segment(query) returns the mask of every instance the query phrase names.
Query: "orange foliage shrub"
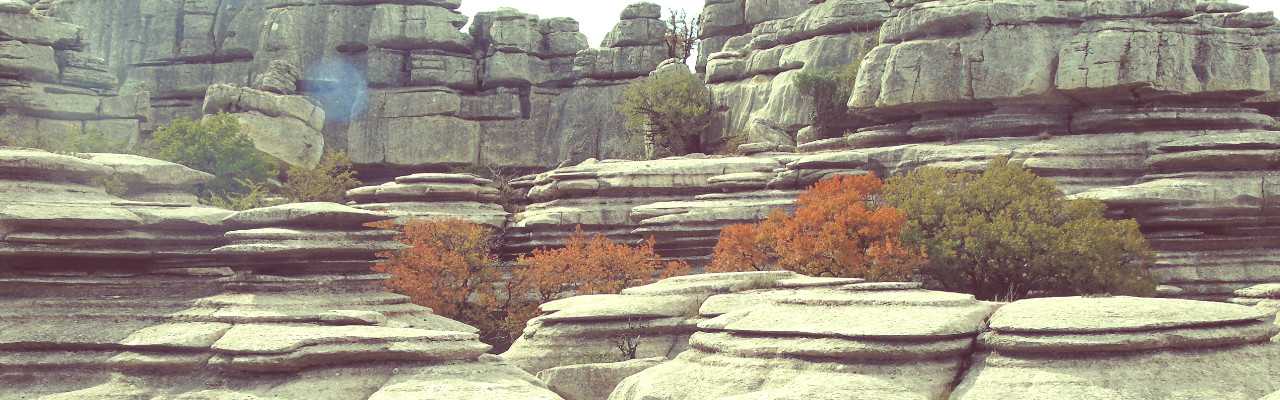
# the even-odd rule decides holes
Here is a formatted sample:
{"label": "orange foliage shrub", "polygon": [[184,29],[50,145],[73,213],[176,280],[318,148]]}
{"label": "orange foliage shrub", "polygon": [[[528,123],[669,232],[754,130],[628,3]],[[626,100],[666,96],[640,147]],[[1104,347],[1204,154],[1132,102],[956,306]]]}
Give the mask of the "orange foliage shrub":
{"label": "orange foliage shrub", "polygon": [[883,186],[883,182],[873,176],[842,176],[822,181],[800,195],[794,216],[777,209],[763,222],[752,225],[736,225],[723,229],[708,271],[719,272],[783,269],[814,276],[857,277],[873,280],[906,280],[926,261],[922,251],[905,247],[900,238],[906,219],[904,214],[895,208],[878,204],[878,196]]}
{"label": "orange foliage shrub", "polygon": [[[689,267],[681,262],[662,262],[654,251],[652,239],[637,247],[617,244],[602,236],[589,237],[579,231],[569,239],[565,248],[536,250],[530,255],[521,257],[508,275],[499,267],[491,230],[479,225],[459,220],[417,220],[405,225],[399,240],[410,247],[386,255],[387,259],[373,268],[377,271],[392,274],[387,286],[400,293],[410,296],[414,303],[432,308],[437,314],[464,322],[481,330],[482,339],[500,350],[505,348],[519,336],[528,320],[537,315],[540,304],[571,294],[575,295],[616,293],[627,287],[645,284],[661,278],[687,273]],[[394,228],[391,223],[381,223],[379,228]]]}
{"label": "orange foliage shrub", "polygon": [[522,285],[538,297],[539,302],[550,301],[565,293],[573,293],[577,295],[617,293],[625,288],[650,283],[656,280],[688,273],[690,266],[680,261],[662,262],[654,250],[654,240],[651,238],[637,247],[627,246],[613,242],[601,235],[588,236],[579,230],[568,239],[564,248],[535,250],[531,255],[521,257],[518,264],[522,266],[515,274]]}
{"label": "orange foliage shrub", "polygon": [[[502,276],[494,266],[497,260],[493,253],[492,231],[484,226],[459,220],[416,220],[404,225],[397,239],[409,247],[398,251],[385,254],[386,260],[374,266],[374,270],[390,274],[387,285],[397,292],[409,296],[414,303],[431,308],[437,314],[473,325],[484,333],[503,330],[490,314],[490,310],[497,307],[498,298],[492,289]],[[383,229],[396,229],[395,224],[390,221],[374,225]]]}

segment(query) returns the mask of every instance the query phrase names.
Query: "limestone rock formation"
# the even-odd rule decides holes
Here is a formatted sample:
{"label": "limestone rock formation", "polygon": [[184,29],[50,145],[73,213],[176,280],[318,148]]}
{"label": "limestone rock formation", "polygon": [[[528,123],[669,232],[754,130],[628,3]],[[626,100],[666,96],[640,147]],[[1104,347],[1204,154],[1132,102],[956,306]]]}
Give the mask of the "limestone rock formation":
{"label": "limestone rock formation", "polygon": [[[224,244],[219,222],[230,212],[214,208],[195,206],[190,202],[154,202],[158,200],[182,200],[191,198],[189,193],[174,193],[181,184],[171,185],[160,171],[171,171],[178,180],[201,177],[199,173],[156,160],[146,160],[129,156],[90,155],[85,158],[50,153],[40,150],[0,147],[0,265],[8,275],[20,268],[16,282],[32,279],[56,286],[72,285],[83,279],[86,285],[110,284],[111,278],[103,280],[91,274],[99,266],[106,275],[129,276],[128,269],[118,273],[109,272],[126,265],[141,270],[154,269],[158,273],[184,274],[186,270],[164,271],[179,265],[202,267],[210,263],[211,249]],[[122,177],[129,194],[144,202],[121,199],[108,194],[102,185],[113,175]],[[146,180],[134,174],[143,171],[152,173]]]}
{"label": "limestone rock formation", "polygon": [[500,205],[502,193],[494,186],[494,181],[467,174],[449,174],[423,173],[399,177],[395,181],[380,185],[357,188],[347,192],[347,197],[355,203],[356,208],[387,213],[396,216],[399,224],[418,218],[433,219],[460,219],[498,229],[505,228],[510,214]]}
{"label": "limestone rock formation", "polygon": [[558,367],[545,370],[538,373],[538,378],[547,384],[549,388],[568,400],[588,400],[607,399],[619,382],[628,377],[653,367],[668,360],[662,357],[629,360],[613,363],[587,364]]}
{"label": "limestone rock formation", "polygon": [[[1280,31],[1273,16],[1226,5],[1201,5],[1189,0],[1149,3],[1114,0],[1078,1],[908,1],[828,0],[776,19],[750,24],[736,16],[741,2],[709,2],[703,13],[714,19],[703,46],[710,51],[705,71],[722,121],[707,136],[745,136],[744,152],[755,153],[795,148],[802,152],[767,182],[770,189],[797,190],[831,175],[870,173],[890,177],[925,165],[977,172],[995,157],[1007,157],[1057,182],[1067,194],[1106,201],[1115,217],[1137,218],[1157,252],[1156,279],[1177,296],[1224,300],[1236,289],[1280,280],[1275,262],[1276,234],[1265,227],[1276,224],[1279,168],[1275,163],[1277,56]],[[862,64],[848,104],[852,115],[839,121],[848,132],[815,132],[814,98],[798,91],[793,78],[797,73],[837,69],[852,62]],[[717,31],[716,22],[736,28]],[[726,41],[716,49],[717,35]]]}
{"label": "limestone rock formation", "polygon": [[146,93],[121,93],[117,91],[118,80],[109,70],[104,60],[84,51],[86,37],[80,27],[33,13],[31,5],[24,1],[12,0],[0,6],[0,137],[7,136],[20,143],[65,143],[87,133],[111,140],[126,148],[139,143],[139,125],[150,117],[149,98]]}
{"label": "limestone rock formation", "polygon": [[773,208],[791,204],[795,200],[781,193],[760,191],[765,188],[762,176],[782,167],[781,161],[770,157],[727,157],[691,155],[651,161],[589,160],[578,165],[554,170],[537,176],[529,185],[527,200],[531,203],[515,215],[507,236],[507,251],[513,253],[528,252],[535,248],[560,246],[567,237],[579,229],[588,234],[601,234],[618,241],[637,243],[652,236],[657,240],[656,249],[664,256],[698,262],[706,261],[721,228],[730,224],[756,220]]}
{"label": "limestone rock formation", "polygon": [[860,282],[855,279],[815,279],[780,271],[725,274],[693,275],[667,279],[650,285],[626,289],[619,295],[597,295],[572,297],[547,303],[541,306],[542,315],[530,321],[523,334],[502,357],[530,372],[544,372],[557,367],[625,361],[624,355],[617,347],[619,341],[635,338],[630,344],[635,346],[636,356],[641,358],[660,357],[673,358],[689,348],[689,338],[702,322],[735,309],[752,305],[748,303],[724,303],[714,311],[698,311],[710,297],[721,294],[742,292],[757,289],[839,285]]}
{"label": "limestone rock formation", "polygon": [[985,352],[977,357],[951,398],[961,400],[1024,398],[1115,399],[1161,399],[1176,398],[1255,399],[1275,391],[1280,370],[1269,363],[1254,364],[1240,360],[1274,360],[1280,352],[1280,344],[1269,341],[1278,331],[1266,311],[1226,304],[1169,299],[1116,298],[1069,298],[1024,300],[1004,306],[990,318],[991,331],[983,334],[978,342]]}
{"label": "limestone rock formation", "polygon": [[[602,49],[585,51],[590,47],[574,19],[542,18],[510,8],[481,13],[470,19],[457,12],[458,0],[398,1],[340,1],[310,0],[285,2],[196,0],[177,2],[140,2],[133,0],[59,0],[50,5],[48,14],[85,26],[84,35],[95,39],[86,52],[109,60],[110,74],[149,91],[161,124],[179,116],[198,117],[211,85],[222,84],[255,88],[283,95],[299,94],[315,98],[326,116],[320,123],[324,147],[347,151],[366,178],[386,179],[408,173],[441,170],[453,166],[478,164],[515,169],[546,169],[566,159],[576,161],[594,157],[631,158],[641,155],[641,143],[629,141],[622,115],[612,107],[629,79],[644,76],[667,56],[663,26],[650,9],[626,14]],[[286,119],[252,118],[264,132],[287,132],[299,124]]]}
{"label": "limestone rock formation", "polygon": [[324,137],[322,133],[325,123],[325,111],[304,96],[278,94],[256,89],[220,84],[215,84],[208,87],[202,107],[203,114],[231,113],[239,122],[242,133],[248,136],[259,150],[291,165],[312,168],[319,163],[325,151]]}
{"label": "limestone rock formation", "polygon": [[80,157],[105,166],[112,170],[109,179],[123,186],[123,193],[116,193],[126,199],[143,202],[198,204],[197,187],[206,183],[215,177],[211,174],[198,171],[182,165],[134,155],[99,153],[79,154]]}
{"label": "limestone rock formation", "polygon": [[1187,300],[1114,297],[1032,299],[1003,304],[976,301],[969,295],[923,290],[919,283],[862,283],[857,280],[806,277],[783,271],[683,276],[609,295],[568,298],[543,305],[543,315],[531,321],[522,338],[503,356],[520,367],[549,376],[560,371],[593,370],[612,357],[609,337],[639,337],[640,356],[659,354],[677,345],[684,350],[673,359],[625,378],[608,397],[612,400],[739,399],[981,399],[1048,398],[1113,400],[1178,398],[1257,399],[1280,389],[1280,367],[1271,362],[1280,352],[1280,343],[1270,340],[1280,329],[1272,323],[1272,311],[1231,304]]}
{"label": "limestone rock formation", "polygon": [[[26,149],[0,148],[0,325],[0,400],[121,398],[163,399],[393,399],[412,398],[561,400],[530,374],[485,353],[490,347],[479,342],[474,328],[438,316],[381,287],[385,276],[369,270],[374,253],[398,247],[389,233],[361,227],[364,222],[386,219],[388,215],[325,203],[297,204],[238,212],[179,204],[140,203],[108,196],[98,179],[139,166],[184,177],[190,174],[129,158],[110,167],[92,160]],[[113,157],[94,155],[94,160],[119,161]]]}
{"label": "limestone rock formation", "polygon": [[765,289],[711,297],[700,306],[702,315],[724,313],[701,323],[690,339],[690,349],[672,361],[649,369],[623,381],[609,399],[703,399],[758,398],[787,399],[823,398],[894,399],[945,399],[957,374],[965,368],[974,338],[987,326],[985,321],[997,305],[975,301],[972,296],[915,289],[908,286],[874,284],[855,284],[817,288]]}

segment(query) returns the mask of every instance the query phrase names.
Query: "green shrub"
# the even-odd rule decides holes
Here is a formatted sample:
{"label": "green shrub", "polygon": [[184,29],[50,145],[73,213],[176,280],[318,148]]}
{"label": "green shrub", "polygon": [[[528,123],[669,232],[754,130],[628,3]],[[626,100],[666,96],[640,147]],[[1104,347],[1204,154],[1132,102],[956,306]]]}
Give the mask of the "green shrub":
{"label": "green shrub", "polygon": [[640,81],[627,86],[619,107],[627,118],[627,127],[633,131],[649,135],[657,148],[656,155],[651,151],[650,158],[666,152],[676,155],[680,155],[704,151],[701,141],[702,135],[710,124],[711,110],[711,93],[701,79],[686,69],[662,71]]}
{"label": "green shrub", "polygon": [[[841,133],[840,125],[850,119],[848,105],[856,79],[860,69],[860,62],[854,62],[841,68],[824,70],[802,70],[792,77],[794,85],[804,93],[814,98],[816,109],[814,116],[815,125],[824,139]],[[861,60],[861,56],[854,59]]]}
{"label": "green shrub", "polygon": [[269,187],[265,182],[243,180],[238,183],[245,188],[242,192],[216,193],[210,193],[201,199],[203,203],[215,207],[230,210],[240,211],[277,205],[283,203],[282,199],[273,195]]}
{"label": "green shrub", "polygon": [[264,182],[275,175],[276,159],[256,149],[252,140],[241,132],[238,120],[229,114],[218,114],[199,121],[182,118],[176,119],[169,125],[159,129],[145,147],[146,156],[185,165],[191,168],[214,174],[215,178],[207,184],[202,197],[243,195],[252,192],[249,182]]}
{"label": "green shrub", "polygon": [[317,166],[313,168],[306,168],[295,166],[289,166],[283,189],[283,195],[293,202],[329,202],[340,203],[345,201],[345,191],[361,186],[361,182],[354,177],[356,173],[352,169],[352,162],[345,152],[337,151],[327,151]]}
{"label": "green shrub", "polygon": [[906,176],[890,180],[884,191],[885,199],[908,215],[908,222],[902,238],[907,245],[923,247],[930,260],[921,271],[927,281],[943,289],[971,293],[984,300],[1015,300],[1034,295],[1125,294],[1151,295],[1155,287],[1147,269],[1154,256],[1134,220],[1110,220],[1104,217],[1104,205],[1096,200],[1068,200],[1051,180],[1039,177],[1015,163],[999,158],[981,174],[960,173],[931,168],[918,169]]}

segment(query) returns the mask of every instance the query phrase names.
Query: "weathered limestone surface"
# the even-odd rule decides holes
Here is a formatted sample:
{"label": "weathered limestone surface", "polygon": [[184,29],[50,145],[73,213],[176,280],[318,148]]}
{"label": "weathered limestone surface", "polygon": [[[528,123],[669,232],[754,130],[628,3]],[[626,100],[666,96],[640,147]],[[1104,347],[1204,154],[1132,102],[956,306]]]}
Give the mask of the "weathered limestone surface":
{"label": "weathered limestone surface", "polygon": [[[669,279],[614,295],[576,297],[544,304],[542,316],[530,322],[524,336],[503,356],[517,365],[549,377],[564,371],[596,371],[618,354],[611,354],[608,338],[621,334],[639,336],[642,355],[660,355],[675,340],[685,349],[676,357],[623,379],[608,398],[612,400],[729,399],[983,399],[1046,398],[1107,400],[1188,398],[1257,399],[1278,390],[1280,345],[1270,340],[1280,329],[1273,322],[1273,311],[1231,304],[1187,300],[1116,297],[1030,299],[1007,304],[979,302],[969,295],[921,290],[919,283],[863,283],[853,280],[808,277],[780,271],[705,275]],[[662,329],[682,321],[679,334]]]}
{"label": "weathered limestone surface", "polygon": [[113,174],[124,175],[129,184],[155,184],[172,191],[205,177],[195,172],[129,156],[91,155],[82,158],[26,149],[0,148],[0,389],[0,399],[377,399],[420,398],[542,400],[562,399],[529,374],[490,355],[471,327],[442,317],[382,288],[385,276],[369,270],[376,253],[397,248],[393,233],[362,227],[367,222],[388,219],[390,215],[327,203],[295,204],[238,212],[181,204],[131,201],[107,195],[100,180]]}
{"label": "weathered limestone surface", "polygon": [[[208,87],[201,110],[204,115],[229,113],[237,119],[243,133],[252,139],[256,148],[291,165],[309,168],[319,164],[325,150],[323,132],[325,121],[325,111],[308,99],[301,96],[277,94],[263,90],[219,84],[215,84]],[[283,85],[286,81],[281,78],[272,80]]]}
{"label": "weathered limestone surface", "polygon": [[959,400],[1037,397],[1072,399],[1158,399],[1182,397],[1195,398],[1248,399],[1262,397],[1276,390],[1276,377],[1280,371],[1272,361],[1253,363],[1240,360],[1274,360],[1280,345],[1269,340],[1278,331],[1265,311],[1226,304],[1167,299],[1115,298],[1072,298],[1024,300],[1003,307],[990,318],[991,330],[980,337],[979,343],[983,350],[950,398]]}
{"label": "weathered limestone surface", "polygon": [[453,174],[423,173],[399,177],[395,181],[380,185],[357,188],[347,192],[347,197],[355,203],[354,207],[362,209],[388,213],[396,216],[399,223],[405,223],[412,219],[460,219],[499,229],[506,227],[510,214],[503,208],[501,194],[491,180],[468,174]]}
{"label": "weathered limestone surface", "polygon": [[[1280,31],[1273,16],[1226,6],[1199,6],[1191,0],[1147,3],[1118,1],[964,1],[896,2],[831,0],[810,6],[795,16],[759,23],[729,39],[721,51],[709,56],[706,75],[725,123],[708,135],[746,135],[742,152],[755,153],[799,148],[800,156],[787,156],[785,169],[768,178],[768,189],[795,191],[831,175],[873,173],[884,177],[924,166],[979,171],[993,158],[1007,157],[1057,181],[1066,194],[1105,201],[1117,217],[1136,218],[1158,253],[1154,276],[1177,296],[1225,300],[1237,289],[1280,280],[1274,225],[1280,217],[1274,193],[1280,192],[1280,164],[1276,164],[1276,123],[1277,42]],[[862,62],[848,106],[853,114],[843,132],[815,133],[809,101],[797,91],[790,76],[807,68],[831,68]],[[704,12],[716,12],[725,2],[710,2]]]}
{"label": "weathered limestone surface", "polygon": [[87,40],[81,27],[33,13],[32,6],[24,1],[10,1],[0,7],[0,137],[6,136],[19,143],[66,143],[88,133],[124,147],[131,147],[139,143],[139,126],[150,118],[149,96],[144,92],[130,91],[124,93],[118,90],[118,79],[110,73],[104,60],[84,50]]}
{"label": "weathered limestone surface", "polygon": [[664,27],[649,7],[643,12],[627,12],[601,49],[591,49],[577,22],[567,18],[541,18],[508,7],[469,18],[457,12],[460,1],[342,1],[310,0],[287,2],[197,0],[177,2],[140,2],[132,0],[59,0],[47,7],[50,15],[85,26],[83,35],[95,39],[86,52],[108,60],[108,75],[150,92],[158,123],[182,116],[197,118],[216,84],[256,88],[282,95],[312,97],[323,111],[319,128],[286,118],[262,118],[258,113],[238,114],[264,136],[288,137],[298,143],[297,131],[307,131],[306,144],[347,151],[367,177],[385,178],[464,165],[482,165],[520,169],[546,169],[567,160],[578,161],[594,157],[635,158],[642,154],[642,144],[626,142],[622,116],[613,106],[620,97],[622,84],[643,76],[668,57]]}
{"label": "weathered limestone surface", "polygon": [[[542,315],[530,321],[523,334],[503,356],[506,360],[532,373],[555,371],[551,368],[588,364],[610,363],[624,361],[623,354],[616,347],[616,341],[636,337],[636,356],[640,358],[662,357],[674,358],[689,348],[689,339],[701,323],[728,310],[754,305],[747,303],[730,305],[712,314],[699,311],[708,298],[719,294],[743,292],[761,288],[786,287],[809,278],[788,272],[757,272],[751,273],[696,275],[668,279],[650,285],[626,289],[619,295],[576,296],[541,305]],[[859,280],[830,280],[812,283],[816,285],[834,285],[847,284]]]}
{"label": "weathered limestone surface", "polygon": [[664,357],[629,360],[613,363],[587,364],[567,366],[548,369],[538,373],[538,378],[547,384],[549,388],[568,400],[586,400],[607,399],[619,382],[628,377],[667,361]]}
{"label": "weathered limestone surface", "polygon": [[197,187],[213,179],[213,175],[178,164],[134,155],[99,153],[80,154],[80,157],[105,166],[112,170],[110,177],[120,184],[124,185],[122,197],[129,200],[147,202],[198,204]]}
{"label": "weathered limestone surface", "polygon": [[656,250],[663,256],[701,263],[706,261],[722,228],[727,225],[758,220],[775,207],[789,207],[795,200],[785,192],[765,191],[764,175],[770,175],[783,165],[781,160],[765,155],[746,157],[729,157],[693,155],[651,161],[589,160],[578,165],[554,170],[516,183],[528,189],[525,197],[530,204],[514,216],[511,227],[507,232],[507,253],[526,252],[536,248],[561,246],[565,239],[579,229],[588,234],[603,234],[615,240],[635,243],[654,237]]}

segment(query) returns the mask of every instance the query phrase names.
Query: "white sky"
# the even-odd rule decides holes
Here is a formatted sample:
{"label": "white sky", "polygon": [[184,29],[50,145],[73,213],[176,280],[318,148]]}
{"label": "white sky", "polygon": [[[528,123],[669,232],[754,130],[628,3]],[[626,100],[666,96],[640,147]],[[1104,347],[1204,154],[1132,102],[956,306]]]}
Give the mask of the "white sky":
{"label": "white sky", "polygon": [[[579,21],[583,32],[588,36],[592,46],[598,46],[605,35],[616,23],[623,8],[628,4],[634,3],[641,0],[462,0],[461,12],[470,16],[481,11],[495,10],[500,7],[511,7],[543,17],[572,17]],[[664,16],[668,8],[684,8],[690,15],[700,12],[705,2],[704,0],[648,0],[664,6]],[[1249,5],[1252,11],[1274,11],[1280,14],[1280,0],[1231,0],[1238,3]]]}

